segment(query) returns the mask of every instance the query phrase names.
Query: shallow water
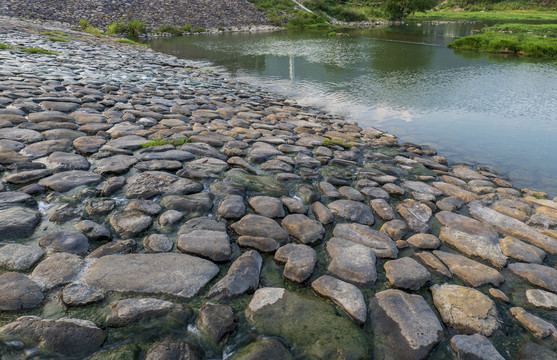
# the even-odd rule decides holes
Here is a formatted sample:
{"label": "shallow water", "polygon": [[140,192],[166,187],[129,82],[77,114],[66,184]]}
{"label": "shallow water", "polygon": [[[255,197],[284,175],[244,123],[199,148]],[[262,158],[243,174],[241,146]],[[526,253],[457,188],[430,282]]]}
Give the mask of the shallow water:
{"label": "shallow water", "polygon": [[262,86],[295,99],[302,104],[314,105],[357,121],[361,126],[374,126],[397,135],[401,141],[430,145],[448,157],[451,162],[466,162],[487,165],[500,174],[509,177],[516,186],[547,191],[551,197],[557,195],[557,163],[554,158],[557,148],[557,61],[521,58],[494,54],[486,55],[447,49],[446,45],[455,37],[466,35],[486,24],[413,24],[377,29],[357,29],[345,30],[350,37],[329,37],[327,31],[285,31],[269,33],[240,33],[181,37],[152,40],[153,49],[193,60],[204,61],[217,66],[233,77]]}

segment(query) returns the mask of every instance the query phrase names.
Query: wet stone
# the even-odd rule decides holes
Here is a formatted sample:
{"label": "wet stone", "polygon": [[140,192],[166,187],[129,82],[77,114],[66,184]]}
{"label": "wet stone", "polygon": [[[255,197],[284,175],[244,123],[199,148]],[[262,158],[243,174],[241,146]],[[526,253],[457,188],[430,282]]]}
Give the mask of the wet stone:
{"label": "wet stone", "polygon": [[450,346],[457,355],[457,359],[496,360],[505,360],[486,337],[480,334],[474,334],[472,335],[456,335],[451,338],[450,342]]}
{"label": "wet stone", "polygon": [[107,175],[111,174],[118,175],[126,173],[132,166],[136,164],[138,160],[134,156],[122,155],[117,155],[102,159],[96,166],[94,171],[99,174],[103,175]]}
{"label": "wet stone", "polygon": [[136,236],[150,227],[152,223],[152,217],[135,210],[128,211],[120,211],[110,216],[109,220],[111,225],[118,234],[123,237]]}
{"label": "wet stone", "polygon": [[50,289],[70,283],[80,272],[84,265],[84,260],[77,255],[65,253],[55,253],[44,260],[37,265],[31,274],[31,278],[45,289]]}
{"label": "wet stone", "polygon": [[370,300],[371,317],[374,319],[373,323],[376,339],[383,344],[382,353],[385,359],[426,359],[430,352],[443,338],[443,329],[437,317],[424,298],[418,295],[411,295],[399,290],[392,289],[379,292]]}
{"label": "wet stone", "polygon": [[0,240],[24,238],[30,236],[40,221],[40,216],[38,212],[27,208],[16,206],[0,211]]}
{"label": "wet stone", "polygon": [[6,183],[17,184],[26,184],[32,182],[51,175],[53,173],[47,169],[41,169],[39,170],[33,170],[25,171],[10,175],[6,179]]}
{"label": "wet stone", "polygon": [[409,290],[416,291],[430,281],[431,277],[430,273],[421,265],[415,260],[409,257],[403,257],[399,259],[387,261],[384,266],[386,273],[386,277],[389,283],[392,287]]}
{"label": "wet stone", "polygon": [[416,234],[407,239],[408,244],[412,246],[420,249],[431,250],[439,248],[440,243],[439,239],[435,236],[431,234]]}
{"label": "wet stone", "polygon": [[432,213],[431,209],[426,205],[415,201],[410,199],[406,199],[399,203],[396,207],[397,211],[401,216],[408,224],[409,228],[413,231],[419,233],[424,233],[428,232],[430,228],[429,221],[431,217]]}
{"label": "wet stone", "polygon": [[102,180],[101,175],[79,170],[74,170],[63,172],[39,180],[39,184],[61,193],[66,192],[80,186],[93,186],[99,184]]}
{"label": "wet stone", "polygon": [[452,274],[456,275],[464,281],[474,287],[485,285],[490,283],[494,286],[498,286],[504,281],[504,277],[496,270],[488,266],[467,258],[467,257],[437,250],[432,253],[439,258],[450,270]]}
{"label": "wet stone", "polygon": [[333,212],[320,202],[317,201],[312,204],[311,203],[310,209],[316,220],[323,224],[327,224],[333,222],[334,220],[334,216]]}
{"label": "wet stone", "polygon": [[284,217],[285,213],[283,205],[280,199],[274,197],[266,196],[255,196],[248,200],[249,205],[252,207],[257,214],[270,218],[275,218]]}
{"label": "wet stone", "polygon": [[231,225],[231,227],[237,234],[242,235],[256,237],[264,237],[273,239],[279,242],[286,242],[288,239],[288,232],[285,230],[277,223],[273,220],[259,215],[248,214],[239,221]]}
{"label": "wet stone", "polygon": [[331,259],[327,271],[338,278],[352,283],[359,286],[365,286],[374,284],[377,278],[376,265],[376,259],[374,251],[370,248],[355,242],[340,238],[333,237],[328,241],[325,248],[328,255]]}
{"label": "wet stone", "polygon": [[3,269],[13,271],[24,271],[29,269],[45,254],[45,250],[33,245],[12,244],[8,244],[0,248],[0,268]]}
{"label": "wet stone", "polygon": [[532,333],[535,337],[539,339],[543,339],[551,336],[553,341],[557,341],[557,329],[554,325],[547,321],[526,311],[520,307],[512,307],[509,311],[514,318],[525,328]]}
{"label": "wet stone", "polygon": [[384,223],[380,229],[380,232],[388,236],[392,239],[396,241],[396,240],[400,240],[407,234],[408,230],[406,223],[402,220],[398,219],[394,219]]}
{"label": "wet stone", "polygon": [[386,235],[367,226],[353,223],[354,224],[337,224],[333,231],[333,235],[338,238],[346,239],[366,246],[372,249],[375,254],[379,257],[386,258],[397,258],[398,250],[393,240]]}
{"label": "wet stone", "polygon": [[182,225],[178,232],[178,235],[186,234],[191,232],[195,230],[208,230],[215,231],[226,232],[226,225],[225,223],[206,216],[202,216],[189,220]]}
{"label": "wet stone", "polygon": [[451,273],[439,258],[429,252],[422,252],[414,254],[420,261],[426,265],[435,272],[445,276],[449,278],[453,278]]}
{"label": "wet stone", "polygon": [[537,264],[521,263],[513,263],[508,266],[508,269],[516,275],[526,280],[532,284],[553,292],[557,292],[557,269],[547,266]]}
{"label": "wet stone", "polygon": [[242,348],[232,355],[231,360],[251,360],[268,359],[272,358],[278,360],[291,360],[292,356],[286,347],[279,341],[275,339],[262,339],[254,342]]}
{"label": "wet stone", "polygon": [[149,251],[154,253],[163,252],[167,252],[171,251],[174,245],[174,242],[166,236],[161,234],[152,234],[147,236],[143,242],[144,247]]}
{"label": "wet stone", "polygon": [[530,289],[525,292],[527,302],[533,306],[540,308],[551,310],[557,310],[557,294],[538,289]]}
{"label": "wet stone", "polygon": [[1,274],[0,277],[0,311],[14,311],[22,309],[27,309],[36,307],[43,299],[44,297],[43,293],[38,285],[23,274],[12,272]]}
{"label": "wet stone", "polygon": [[168,195],[161,199],[160,204],[164,209],[180,211],[190,217],[193,216],[205,215],[210,212],[213,206],[213,201],[214,195],[208,192],[204,192],[202,193],[187,195]]}
{"label": "wet stone", "polygon": [[366,225],[372,225],[375,220],[372,212],[370,208],[366,205],[362,203],[349,200],[338,200],[327,205],[327,207],[335,213],[335,215],[342,219]]}
{"label": "wet stone", "polygon": [[91,353],[99,349],[105,340],[106,334],[91,321],[71,318],[63,318],[56,320],[44,319],[34,316],[24,316],[0,328],[0,335],[7,337],[24,340],[40,346],[42,348],[67,356],[75,356],[80,354]]}
{"label": "wet stone", "polygon": [[222,342],[226,342],[228,335],[232,333],[237,327],[238,318],[235,315],[232,307],[228,305],[209,303],[210,302],[204,304],[201,308],[197,319],[196,324],[202,334],[211,340],[216,343]]}
{"label": "wet stone", "polygon": [[522,262],[541,264],[546,257],[546,253],[542,250],[532,245],[523,242],[511,236],[501,239],[500,244],[502,252],[507,256],[515,260]]}
{"label": "wet stone", "polygon": [[84,233],[87,238],[94,241],[104,241],[108,240],[112,238],[112,236],[109,230],[103,226],[99,224],[89,220],[83,220],[74,225],[76,229]]}
{"label": "wet stone", "polygon": [[318,184],[318,189],[322,192],[324,196],[330,199],[340,198],[341,196],[340,192],[331,184],[323,181]]}
{"label": "wet stone", "polygon": [[192,311],[187,306],[153,298],[143,298],[141,299],[127,299],[111,302],[108,306],[111,311],[106,320],[106,324],[111,327],[124,327],[136,322],[167,317],[175,321],[185,322],[192,315]]}
{"label": "wet stone", "polygon": [[355,286],[351,284],[327,275],[324,275],[312,282],[311,286],[314,291],[320,295],[330,300],[345,311],[359,324],[364,324],[367,316],[367,307],[363,296],[360,290]]}
{"label": "wet stone", "polygon": [[115,201],[111,199],[93,199],[88,202],[86,208],[88,214],[92,216],[101,215],[111,212],[115,207]]}
{"label": "wet stone", "polygon": [[308,209],[306,205],[300,200],[294,198],[284,197],[280,200],[287,209],[289,213],[294,214],[306,214]]}
{"label": "wet stone", "polygon": [[127,240],[115,240],[107,243],[99,247],[88,255],[87,258],[90,259],[99,258],[105,256],[119,254],[119,255],[132,253],[136,247],[136,241],[129,239]]}
{"label": "wet stone", "polygon": [[287,216],[283,219],[281,224],[283,228],[287,230],[290,235],[304,244],[314,244],[321,240],[326,231],[321,224],[317,221],[309,219],[308,217],[302,214],[292,214]]}
{"label": "wet stone", "polygon": [[314,269],[317,259],[317,255],[314,249],[306,245],[300,244],[287,244],[276,251],[274,258],[276,262],[285,264],[283,273],[283,277],[295,283],[303,283],[310,277]]}
{"label": "wet stone", "polygon": [[492,300],[477,290],[457,285],[444,284],[442,285],[435,285],[430,288],[433,297],[433,301],[444,323],[453,328],[460,334],[469,334],[480,333],[486,336],[490,336],[501,326],[496,307]]}
{"label": "wet stone", "polygon": [[392,208],[385,200],[381,199],[375,199],[370,201],[370,205],[375,213],[379,216],[382,220],[387,221],[394,219],[395,216],[394,211]]}
{"label": "wet stone", "polygon": [[238,297],[246,293],[250,293],[256,290],[259,284],[259,279],[262,263],[262,259],[257,251],[250,250],[246,252],[233,262],[227,274],[210,289],[206,297],[221,301]]}
{"label": "wet stone", "polygon": [[184,254],[170,253],[161,253],[159,254],[144,254],[110,255],[99,258],[85,273],[82,279],[88,285],[107,291],[115,291],[136,294],[164,294],[181,298],[188,300],[195,296],[206,284],[216,276],[219,271],[218,267],[210,261]]}
{"label": "wet stone", "polygon": [[201,359],[195,350],[193,346],[185,342],[173,341],[168,340],[164,340],[164,341],[153,344],[149,350],[146,355],[145,360],[172,360],[176,359],[185,360],[199,360]]}
{"label": "wet stone", "polygon": [[63,252],[77,254],[83,254],[87,252],[89,248],[89,243],[86,236],[80,233],[67,231],[59,231],[50,233],[42,237],[39,242],[39,246],[46,248],[52,251]]}
{"label": "wet stone", "polygon": [[126,195],[128,198],[141,199],[148,199],[157,195],[168,194],[189,194],[199,192],[203,190],[203,185],[197,182],[188,179],[180,178],[175,175],[163,172],[153,171],[149,171],[134,175],[127,179],[126,190]]}
{"label": "wet stone", "polygon": [[82,136],[84,137],[79,137],[73,140],[73,145],[76,151],[77,152],[83,154],[92,154],[97,152],[106,142],[106,140],[100,137],[92,136]]}
{"label": "wet stone", "polygon": [[128,203],[124,210],[133,211],[138,211],[147,215],[153,216],[158,215],[162,211],[162,207],[154,201],[148,200],[133,200]]}
{"label": "wet stone", "polygon": [[62,292],[62,300],[65,305],[70,306],[80,306],[98,302],[104,299],[104,294],[98,290],[87,286],[82,284],[72,284],[65,286]]}
{"label": "wet stone", "polygon": [[177,247],[181,252],[196,255],[218,262],[225,262],[230,260],[232,250],[231,249],[228,235],[224,232],[205,230],[195,230],[186,234],[181,234],[178,240]]}

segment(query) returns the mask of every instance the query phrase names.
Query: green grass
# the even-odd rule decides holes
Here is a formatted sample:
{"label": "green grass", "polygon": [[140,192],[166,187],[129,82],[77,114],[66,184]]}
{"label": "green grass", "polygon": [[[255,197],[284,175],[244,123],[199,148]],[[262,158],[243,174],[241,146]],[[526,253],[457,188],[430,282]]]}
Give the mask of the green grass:
{"label": "green grass", "polygon": [[189,142],[189,138],[170,139],[156,138],[158,139],[153,139],[141,145],[143,148],[147,148],[155,146],[161,146],[171,144],[169,145],[178,146]]}
{"label": "green grass", "polygon": [[183,26],[177,27],[170,25],[166,24],[156,29],[156,32],[161,33],[166,33],[174,35],[181,35],[185,33],[189,33],[193,32],[193,28],[191,24],[187,24]]}
{"label": "green grass", "polygon": [[61,31],[45,31],[47,32],[42,32],[41,35],[52,36],[66,37],[70,37],[69,35]]}
{"label": "green grass", "polygon": [[509,24],[499,24],[483,29],[484,32],[505,32],[517,34],[522,33],[540,35],[538,36],[549,35],[557,36],[557,24],[547,24],[539,25],[525,24],[511,23]]}
{"label": "green grass", "polygon": [[321,143],[324,146],[340,146],[346,149],[353,147],[353,144],[348,142],[346,142],[340,139],[326,138],[322,140]]}
{"label": "green grass", "polygon": [[449,49],[472,50],[481,52],[502,53],[508,53],[521,55],[530,57],[547,58],[557,58],[557,38],[539,36],[534,34],[520,33],[516,34],[512,33],[501,33],[485,29],[483,33],[458,39],[448,45]]}
{"label": "green grass", "polygon": [[410,20],[435,20],[456,21],[460,20],[475,21],[504,21],[508,22],[533,21],[557,21],[557,11],[539,11],[517,10],[515,11],[434,11],[430,11],[426,13],[417,13],[407,18]]}
{"label": "green grass", "polygon": [[68,40],[67,39],[53,36],[50,36],[46,38],[54,42],[68,42]]}
{"label": "green grass", "polygon": [[149,47],[149,45],[147,44],[141,43],[128,39],[117,39],[114,41],[121,43],[123,43],[131,45],[140,46]]}
{"label": "green grass", "polygon": [[480,11],[485,10],[490,11],[494,10],[497,11],[520,10],[533,10],[546,11],[557,10],[557,3],[552,0],[472,0],[447,0],[438,5],[438,9],[452,9],[457,7],[469,11]]}
{"label": "green grass", "polygon": [[33,54],[40,54],[55,55],[59,55],[59,54],[55,52],[42,49],[38,48],[19,48],[20,51]]}
{"label": "green grass", "polygon": [[11,49],[33,54],[40,54],[55,55],[59,55],[58,53],[38,48],[29,48],[17,47],[1,43],[0,44],[0,50],[6,50]]}

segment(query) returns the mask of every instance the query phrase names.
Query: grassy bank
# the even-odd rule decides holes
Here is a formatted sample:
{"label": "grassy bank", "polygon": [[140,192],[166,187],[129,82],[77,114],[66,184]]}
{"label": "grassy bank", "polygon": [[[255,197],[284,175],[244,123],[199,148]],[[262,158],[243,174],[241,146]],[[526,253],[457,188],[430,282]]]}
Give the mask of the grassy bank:
{"label": "grassy bank", "polygon": [[557,25],[537,25],[515,24],[502,24],[483,29],[481,34],[460,38],[449,44],[449,48],[464,50],[471,50],[483,52],[500,53],[509,53],[532,57],[549,58],[557,58],[557,38],[546,36],[557,34]]}
{"label": "grassy bank", "polygon": [[448,10],[444,11],[430,11],[426,13],[418,13],[411,16],[408,20],[429,20],[452,21],[496,21],[503,22],[538,21],[557,22],[557,11],[516,10],[496,11],[461,11]]}

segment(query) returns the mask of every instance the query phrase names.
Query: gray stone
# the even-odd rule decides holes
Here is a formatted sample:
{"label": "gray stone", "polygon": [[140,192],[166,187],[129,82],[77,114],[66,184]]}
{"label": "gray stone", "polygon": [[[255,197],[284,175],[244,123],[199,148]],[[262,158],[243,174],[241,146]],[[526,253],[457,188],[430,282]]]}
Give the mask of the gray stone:
{"label": "gray stone", "polygon": [[435,272],[445,276],[449,278],[453,278],[451,273],[439,258],[429,252],[421,252],[419,253],[415,253],[415,256],[422,262]]}
{"label": "gray stone", "polygon": [[403,257],[399,259],[387,261],[384,265],[387,280],[392,287],[416,291],[431,280],[431,275],[426,269],[415,260],[409,257]]}
{"label": "gray stone", "polygon": [[56,320],[44,319],[34,316],[24,316],[0,328],[0,335],[7,338],[24,340],[27,343],[31,342],[47,350],[62,354],[68,356],[75,356],[87,353],[91,353],[100,348],[106,338],[106,334],[91,321],[78,319],[67,318],[63,318]]}
{"label": "gray stone", "polygon": [[328,255],[331,259],[327,271],[336,277],[360,286],[366,286],[374,284],[377,278],[375,252],[370,248],[349,240],[333,237],[327,243],[325,248]]}
{"label": "gray stone", "polygon": [[28,129],[12,128],[0,128],[0,139],[4,139],[8,140],[19,141],[26,143],[32,143],[45,140],[44,139],[43,135],[36,131]]}
{"label": "gray stone", "polygon": [[172,226],[176,224],[181,220],[182,220],[184,216],[181,212],[174,210],[169,210],[167,211],[166,211],[162,214],[161,215],[158,220],[158,224],[162,227],[167,227]]}
{"label": "gray stone", "polygon": [[181,234],[178,240],[177,247],[181,252],[196,255],[206,258],[216,262],[225,262],[229,260],[232,252],[228,235],[224,232],[208,230],[195,230],[186,234]]}
{"label": "gray stone", "polygon": [[320,295],[330,300],[342,309],[359,324],[364,324],[367,316],[367,307],[362,293],[357,287],[351,284],[327,275],[324,275],[312,282],[311,286],[314,291]]}
{"label": "gray stone", "polygon": [[532,245],[530,245],[510,236],[501,239],[500,243],[501,251],[507,256],[511,258],[520,262],[526,262],[531,263],[542,264],[546,256],[546,252]]}
{"label": "gray stone", "polygon": [[230,194],[226,196],[219,205],[217,213],[221,217],[227,219],[239,219],[245,215],[245,207],[244,200],[243,196]]}
{"label": "gray stone", "polygon": [[486,337],[480,334],[474,334],[472,335],[456,335],[451,338],[450,343],[451,347],[456,354],[458,360],[505,360]]}
{"label": "gray stone", "polygon": [[158,254],[136,254],[103,256],[93,263],[85,273],[82,279],[86,284],[108,291],[115,291],[129,293],[154,294],[174,296],[188,300],[192,298],[210,281],[218,274],[219,268],[210,261],[183,254],[169,253],[162,253]]}
{"label": "gray stone", "polygon": [[556,360],[555,352],[545,346],[530,342],[522,344],[517,354],[517,360]]}
{"label": "gray stone", "polygon": [[504,281],[504,277],[496,270],[488,266],[487,266],[463,256],[437,250],[432,253],[439,258],[450,270],[452,274],[456,275],[468,284],[474,287],[485,285],[490,283],[494,286],[499,286]]}
{"label": "gray stone", "polygon": [[430,288],[433,297],[433,301],[444,323],[453,328],[459,333],[468,334],[480,333],[489,337],[501,326],[497,310],[493,301],[477,290],[457,285],[445,284],[440,285],[435,285]]}
{"label": "gray stone", "polygon": [[0,311],[14,311],[24,309],[34,308],[42,301],[44,297],[43,293],[38,285],[23,274],[12,272],[1,274],[0,277]]}
{"label": "gray stone", "polygon": [[306,214],[308,209],[306,205],[300,200],[298,199],[288,197],[284,197],[280,200],[287,209],[289,213],[294,214]]}
{"label": "gray stone", "polygon": [[221,160],[214,158],[203,158],[189,162],[185,165],[190,169],[204,171],[217,174],[222,172],[228,169],[229,167],[227,163]]}
{"label": "gray stone", "polygon": [[92,252],[86,257],[89,259],[93,259],[98,258],[109,255],[114,255],[118,254],[119,255],[132,253],[136,247],[136,241],[129,239],[127,240],[115,240],[101,246]]}
{"label": "gray stone", "polygon": [[178,235],[189,233],[195,230],[208,230],[215,231],[226,232],[226,224],[209,217],[205,216],[202,217],[194,218],[185,222],[179,230]]}
{"label": "gray stone", "polygon": [[92,154],[98,152],[101,147],[106,143],[106,140],[101,137],[93,136],[82,136],[84,137],[79,137],[73,140],[73,145],[76,152],[83,154]]}
{"label": "gray stone", "polygon": [[281,243],[288,241],[288,232],[285,230],[277,223],[273,220],[259,215],[248,214],[239,221],[231,225],[231,228],[240,235],[271,238]]}
{"label": "gray stone", "polygon": [[154,216],[158,214],[162,211],[162,207],[154,201],[148,200],[133,200],[123,209],[125,210],[134,211],[132,210],[138,211],[147,215]]}
{"label": "gray stone", "polygon": [[314,244],[321,240],[326,231],[321,224],[317,221],[309,219],[308,217],[302,214],[292,214],[287,216],[282,220],[281,224],[284,229],[288,231],[289,234],[304,244]]}
{"label": "gray stone", "polygon": [[43,157],[49,155],[54,152],[58,151],[62,152],[70,150],[72,142],[66,139],[59,140],[47,140],[34,143],[27,146],[23,149],[21,151],[22,154],[27,156],[31,159],[35,159]]}
{"label": "gray stone", "polygon": [[406,240],[408,244],[412,246],[420,249],[431,250],[439,248],[440,243],[439,239],[435,236],[431,234],[415,234]]}
{"label": "gray stone", "polygon": [[188,195],[168,195],[161,199],[160,205],[166,209],[179,211],[190,216],[194,216],[207,215],[211,210],[213,206],[213,201],[214,195],[208,192]]}
{"label": "gray stone", "polygon": [[306,245],[300,244],[287,244],[277,250],[274,256],[274,260],[280,263],[285,263],[283,274],[283,277],[291,281],[298,283],[303,283],[310,277],[314,269],[317,259],[317,255],[314,249]]}
{"label": "gray stone", "polygon": [[101,160],[97,163],[94,172],[103,175],[117,175],[124,174],[134,165],[139,161],[133,156],[123,155],[115,155]]}
{"label": "gray stone", "polygon": [[36,246],[17,244],[8,244],[0,248],[0,268],[12,271],[25,271],[29,269],[45,254],[44,250]]}
{"label": "gray stone", "polygon": [[30,236],[40,221],[40,217],[39,213],[33,210],[21,207],[13,207],[0,211],[0,240],[24,238]]}
{"label": "gray stone", "polygon": [[254,342],[242,348],[232,355],[231,360],[258,360],[265,359],[286,360],[291,360],[292,357],[287,348],[279,341],[275,339],[262,339]]}
{"label": "gray stone", "polygon": [[180,178],[175,175],[163,172],[154,171],[150,171],[134,175],[127,179],[126,190],[126,194],[128,198],[148,199],[157,195],[168,194],[189,194],[199,192],[203,190],[203,185],[197,182],[187,179]]}
{"label": "gray stone", "polygon": [[237,327],[238,319],[235,315],[232,307],[228,305],[209,303],[210,302],[204,304],[201,308],[197,319],[196,324],[201,333],[207,337],[211,341],[218,344],[219,342],[226,343],[229,334],[233,332]]}
{"label": "gray stone", "polygon": [[366,205],[362,203],[354,201],[348,200],[338,200],[327,205],[327,207],[335,213],[335,215],[345,220],[355,222],[361,224],[368,225],[372,225],[375,220],[372,212],[370,208]]}
{"label": "gray stone", "polygon": [[39,180],[39,184],[58,192],[66,192],[80,186],[93,186],[99,184],[102,180],[101,175],[79,170],[74,170],[63,172]]}
{"label": "gray stone", "polygon": [[184,322],[192,316],[192,310],[185,305],[175,304],[171,302],[152,298],[144,298],[140,299],[127,299],[111,302],[108,306],[112,312],[106,318],[106,326],[115,327],[124,327],[136,322],[158,318],[168,317],[175,321]]}
{"label": "gray stone", "polygon": [[174,242],[166,236],[161,234],[151,234],[146,237],[143,243],[145,248],[149,251],[154,253],[163,252],[167,252],[171,251],[174,245]]}
{"label": "gray stone", "polygon": [[438,319],[423,297],[416,295],[411,295],[399,290],[390,289],[377,293],[370,301],[370,306],[375,336],[378,342],[382,344],[381,354],[383,359],[426,359],[430,352],[443,338],[443,329]]}
{"label": "gray stone", "polygon": [[149,350],[146,355],[145,360],[199,360],[201,359],[193,347],[189,344],[185,342],[182,342],[166,340],[164,341],[153,344]]}
{"label": "gray stone", "polygon": [[254,249],[262,253],[272,253],[276,251],[280,246],[279,242],[271,238],[262,237],[244,236],[239,236],[236,242],[240,247],[245,247]]}
{"label": "gray stone", "polygon": [[403,219],[407,222],[410,229],[415,232],[420,233],[424,233],[428,232],[430,228],[429,221],[431,217],[432,213],[431,209],[426,205],[415,201],[411,199],[406,199],[399,203],[396,207],[397,211]]}
{"label": "gray stone", "polygon": [[5,179],[7,183],[16,184],[26,184],[32,182],[51,175],[53,173],[47,169],[40,169],[38,170],[32,170],[19,172],[14,174],[10,175]]}
{"label": "gray stone", "polygon": [[84,233],[87,238],[94,241],[104,241],[108,240],[112,238],[112,236],[109,230],[103,226],[99,224],[89,220],[83,220],[74,225],[76,229]]}
{"label": "gray stone", "polygon": [[284,208],[280,199],[268,196],[255,196],[248,200],[249,205],[253,208],[256,213],[263,216],[271,218],[284,217],[285,213]]}
{"label": "gray stone", "polygon": [[547,321],[541,318],[529,313],[520,307],[512,307],[509,311],[514,318],[525,328],[534,335],[537,339],[543,339],[551,336],[553,342],[557,341],[557,329],[554,325]]}
{"label": "gray stone", "polygon": [[76,254],[83,254],[87,252],[89,248],[89,243],[87,237],[81,233],[66,231],[59,231],[57,232],[49,233],[41,238],[39,242],[40,246],[56,252],[64,252]]}
{"label": "gray stone", "polygon": [[319,191],[320,190],[323,194],[323,195],[330,199],[340,198],[341,196],[340,192],[331,184],[328,182],[323,181],[318,184]]}
{"label": "gray stone", "polygon": [[379,216],[382,220],[387,221],[394,219],[395,216],[393,208],[383,199],[374,199],[370,201],[370,205],[375,213]]}
{"label": "gray stone", "polygon": [[65,253],[55,253],[44,260],[37,265],[31,274],[31,278],[45,289],[51,289],[61,285],[67,284],[73,281],[81,271],[85,264],[84,260],[77,255]]}
{"label": "gray stone", "polygon": [[557,310],[557,294],[556,294],[542,290],[536,289],[530,289],[525,292],[527,302],[532,305],[536,307],[551,310]]}
{"label": "gray stone", "polygon": [[400,240],[408,233],[408,228],[405,221],[399,219],[396,219],[385,222],[380,228],[380,232],[388,236],[393,240]]}
{"label": "gray stone", "polygon": [[428,194],[432,195],[436,197],[443,195],[442,191],[423,182],[419,181],[412,181],[406,180],[400,185],[404,188],[412,192],[415,192]]}
{"label": "gray stone", "polygon": [[62,292],[62,302],[68,306],[80,306],[98,302],[104,299],[104,294],[98,290],[87,286],[82,284],[72,284],[65,286]]}
{"label": "gray stone", "polygon": [[111,225],[118,234],[123,237],[136,236],[150,227],[152,223],[152,217],[144,214],[138,211],[131,210],[133,211],[121,211],[117,212],[111,216],[109,220]]}
{"label": "gray stone", "polygon": [[393,240],[386,235],[379,232],[367,226],[353,223],[355,224],[337,224],[332,232],[335,237],[346,239],[366,246],[372,249],[378,257],[387,258],[397,258],[398,250]]}
{"label": "gray stone", "polygon": [[250,250],[241,255],[239,258],[235,260],[228,271],[227,275],[214,285],[209,291],[206,297],[221,301],[235,298],[244,294],[255,291],[259,284],[259,279],[262,263],[262,259],[257,251]]}
{"label": "gray stone", "polygon": [[557,292],[557,269],[547,266],[537,264],[521,263],[513,263],[508,266],[508,269],[516,275],[526,280],[532,284],[553,292]]}
{"label": "gray stone", "polygon": [[333,212],[320,202],[316,201],[316,202],[312,203],[310,207],[311,211],[314,216],[316,220],[323,224],[327,224],[333,222],[334,220],[334,216]]}
{"label": "gray stone", "polygon": [[135,135],[128,135],[114,139],[110,141],[106,144],[107,146],[119,148],[133,151],[141,148],[143,144],[148,141],[143,137]]}
{"label": "gray stone", "polygon": [[443,227],[439,235],[439,239],[449,246],[470,257],[476,257],[488,262],[499,269],[505,266],[507,262],[507,258],[502,252],[497,237],[490,237],[477,234],[471,234],[447,227]]}

